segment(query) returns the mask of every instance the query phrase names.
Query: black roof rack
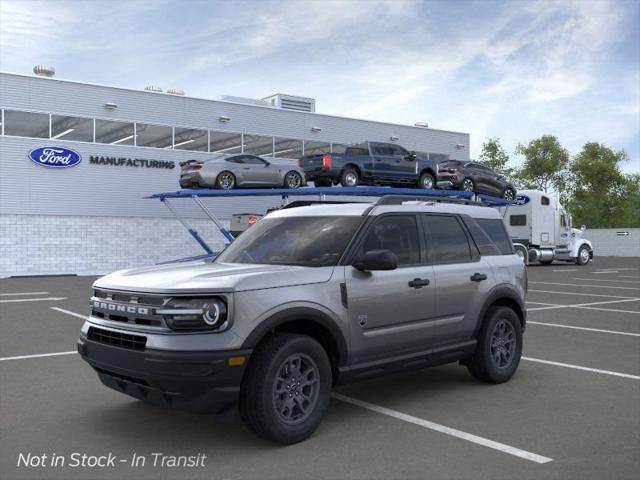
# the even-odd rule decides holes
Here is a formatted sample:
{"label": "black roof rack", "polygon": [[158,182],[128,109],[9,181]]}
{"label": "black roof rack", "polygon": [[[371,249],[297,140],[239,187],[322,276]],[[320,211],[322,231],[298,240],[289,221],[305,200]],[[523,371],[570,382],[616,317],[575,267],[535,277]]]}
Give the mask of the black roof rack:
{"label": "black roof rack", "polygon": [[407,201],[442,203],[452,203],[477,206],[491,206],[490,203],[480,200],[475,200],[471,198],[457,197],[451,196],[447,197],[422,195],[387,195],[379,198],[375,203],[376,206],[385,205],[399,205]]}

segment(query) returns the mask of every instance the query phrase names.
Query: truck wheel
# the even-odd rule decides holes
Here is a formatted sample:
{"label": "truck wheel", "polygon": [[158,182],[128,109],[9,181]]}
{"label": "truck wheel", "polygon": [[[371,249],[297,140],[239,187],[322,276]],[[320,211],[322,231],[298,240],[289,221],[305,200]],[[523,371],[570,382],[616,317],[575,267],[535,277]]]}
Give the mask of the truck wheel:
{"label": "truck wheel", "polygon": [[360,181],[359,175],[357,171],[353,168],[346,168],[342,173],[340,178],[340,182],[342,186],[347,187],[354,187],[358,185]]}
{"label": "truck wheel", "polygon": [[226,190],[235,188],[236,182],[236,178],[232,173],[227,171],[223,171],[217,176],[216,181],[216,186],[221,189]]}
{"label": "truck wheel", "polygon": [[430,190],[435,188],[435,182],[434,177],[431,173],[425,172],[420,177],[418,183],[418,188],[420,188]]}
{"label": "truck wheel", "polygon": [[588,247],[589,246],[583,245],[579,248],[578,255],[576,258],[576,264],[581,265],[585,265],[589,263],[590,257],[590,251]]}
{"label": "truck wheel", "polygon": [[510,307],[492,307],[487,313],[477,339],[477,346],[473,357],[467,365],[467,369],[474,378],[490,383],[502,383],[508,381],[518,368],[522,351],[522,331],[520,321],[517,314]]}
{"label": "truck wheel", "polygon": [[475,190],[475,186],[474,181],[470,178],[465,178],[462,183],[461,186],[463,191],[470,192],[474,192]]}
{"label": "truck wheel", "polygon": [[516,254],[522,259],[523,263],[528,264],[528,252],[527,248],[523,245],[519,244],[514,244],[514,249]]}
{"label": "truck wheel", "polygon": [[329,404],[332,381],[332,370],[327,354],[318,342],[308,336],[286,333],[278,333],[269,337],[258,346],[254,352],[242,383],[239,408],[241,417],[250,430],[262,438],[286,445],[300,442],[309,437],[318,427]]}

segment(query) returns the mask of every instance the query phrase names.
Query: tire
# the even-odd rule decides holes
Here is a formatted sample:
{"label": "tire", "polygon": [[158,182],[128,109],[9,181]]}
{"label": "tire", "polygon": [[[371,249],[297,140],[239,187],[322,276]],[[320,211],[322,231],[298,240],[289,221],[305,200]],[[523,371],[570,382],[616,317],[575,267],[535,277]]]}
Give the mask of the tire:
{"label": "tire", "polygon": [[579,250],[575,261],[577,265],[583,266],[589,263],[591,255],[589,247],[586,245],[582,245]]}
{"label": "tire", "polygon": [[520,257],[525,265],[529,264],[528,263],[528,250],[522,245],[514,245],[514,249],[516,254]]}
{"label": "tire", "polygon": [[[477,339],[477,346],[474,355],[467,365],[467,369],[474,378],[485,382],[497,384],[508,381],[513,375],[517,369],[520,361],[522,350],[522,329],[518,315],[510,307],[497,306],[489,308]],[[510,342],[506,339],[510,337]]]}
{"label": "tire", "polygon": [[515,192],[512,188],[508,187],[503,191],[502,198],[506,199],[504,200],[508,200],[512,201],[515,200],[515,196],[516,196]]}
{"label": "tire", "polygon": [[[308,336],[286,333],[275,333],[259,344],[252,356],[241,387],[239,407],[241,417],[249,429],[262,438],[285,445],[301,442],[310,436],[319,425],[328,407],[332,385],[332,375],[331,364],[325,351],[318,342]],[[307,387],[296,384],[287,384],[290,378],[289,367],[297,362],[302,366],[303,373],[315,377]],[[305,410],[304,404],[308,394],[309,402]],[[295,398],[305,398],[300,401]],[[303,375],[295,378],[302,379]]]}
{"label": "tire", "polygon": [[357,186],[360,182],[360,177],[358,171],[351,167],[347,167],[342,173],[340,177],[340,182],[343,187],[353,187]]}
{"label": "tire", "polygon": [[319,178],[315,180],[314,181],[314,186],[317,187],[331,187],[333,182],[329,179],[323,178]]}
{"label": "tire", "polygon": [[418,183],[418,188],[430,190],[435,189],[436,185],[434,175],[428,172],[423,172],[420,176]]}
{"label": "tire", "polygon": [[224,171],[217,175],[216,182],[216,188],[226,190],[233,189],[236,185],[236,178],[230,171]]}
{"label": "tire", "polygon": [[284,178],[284,188],[296,189],[301,187],[303,183],[302,175],[296,171],[292,170],[287,173]]}
{"label": "tire", "polygon": [[474,192],[475,190],[475,183],[472,178],[467,177],[462,181],[461,186],[461,190],[468,192]]}

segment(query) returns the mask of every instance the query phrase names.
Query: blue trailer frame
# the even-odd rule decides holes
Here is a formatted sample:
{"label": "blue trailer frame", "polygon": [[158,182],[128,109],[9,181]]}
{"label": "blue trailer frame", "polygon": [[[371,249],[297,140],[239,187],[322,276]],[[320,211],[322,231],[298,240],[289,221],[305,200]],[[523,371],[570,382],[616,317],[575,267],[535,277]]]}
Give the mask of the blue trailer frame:
{"label": "blue trailer frame", "polygon": [[216,217],[201,200],[201,198],[213,198],[272,196],[280,196],[284,206],[288,201],[290,196],[298,197],[303,196],[317,196],[321,202],[328,196],[378,197],[395,196],[431,199],[437,201],[468,202],[468,203],[494,207],[512,205],[511,201],[496,197],[469,192],[453,190],[425,190],[410,188],[373,187],[307,187],[298,189],[245,189],[217,190],[203,189],[183,190],[153,194],[144,198],[160,200],[180,222],[206,253],[199,256],[176,260],[167,263],[186,261],[215,257],[217,254],[191,225],[173,208],[172,199],[191,199],[216,226],[228,244],[234,241],[234,237],[231,233]]}

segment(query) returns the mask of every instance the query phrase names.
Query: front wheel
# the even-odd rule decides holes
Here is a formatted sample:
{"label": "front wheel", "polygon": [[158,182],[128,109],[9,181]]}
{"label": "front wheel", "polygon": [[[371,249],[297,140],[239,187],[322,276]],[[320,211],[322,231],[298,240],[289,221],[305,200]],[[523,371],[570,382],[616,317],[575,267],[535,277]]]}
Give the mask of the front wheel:
{"label": "front wheel", "polygon": [[487,314],[477,339],[477,346],[473,357],[469,362],[467,367],[472,376],[480,380],[490,383],[502,383],[508,381],[513,375],[517,369],[520,361],[522,350],[522,327],[518,316],[510,307],[492,307]]}
{"label": "front wheel", "polygon": [[515,198],[515,192],[512,188],[508,187],[504,190],[502,197],[506,200],[508,200],[513,201]]}
{"label": "front wheel", "polygon": [[285,175],[284,184],[285,188],[296,189],[302,187],[303,181],[302,176],[296,171],[290,171]]}
{"label": "front wheel", "polygon": [[332,370],[327,354],[318,342],[308,336],[286,333],[277,333],[264,340],[254,351],[249,366],[242,383],[239,408],[241,416],[247,427],[262,438],[286,445],[297,443],[306,439],[315,431],[328,407],[332,382]]}
{"label": "front wheel", "polygon": [[216,179],[216,186],[221,189],[226,190],[233,189],[236,184],[236,178],[232,173],[227,171],[222,171]]}
{"label": "front wheel", "polygon": [[420,188],[430,190],[435,188],[435,181],[434,177],[431,173],[425,172],[420,176],[418,184],[418,188]]}
{"label": "front wheel", "polygon": [[589,261],[591,257],[590,250],[587,245],[582,245],[578,251],[578,255],[576,259],[576,264],[581,265],[585,265],[590,262]]}

